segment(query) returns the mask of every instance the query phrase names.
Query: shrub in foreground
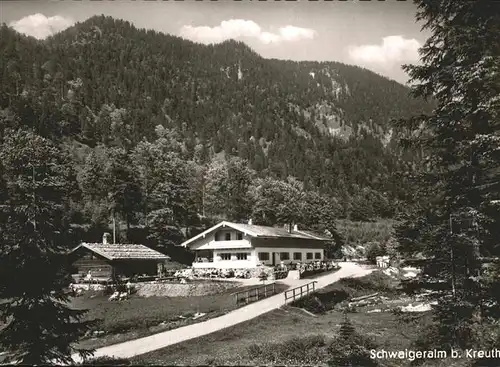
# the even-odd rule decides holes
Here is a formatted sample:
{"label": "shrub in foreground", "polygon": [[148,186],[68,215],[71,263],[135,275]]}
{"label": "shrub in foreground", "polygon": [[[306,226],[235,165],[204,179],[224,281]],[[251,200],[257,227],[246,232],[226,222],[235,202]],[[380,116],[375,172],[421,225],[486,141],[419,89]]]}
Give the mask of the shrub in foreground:
{"label": "shrub in foreground", "polygon": [[127,359],[122,358],[104,357],[97,357],[99,358],[92,359],[82,363],[78,365],[83,367],[87,366],[130,366],[131,362]]}
{"label": "shrub in foreground", "polygon": [[297,365],[316,365],[328,363],[331,366],[342,366],[373,367],[378,365],[376,361],[370,358],[370,350],[376,348],[376,345],[369,339],[357,333],[351,322],[346,317],[344,321],[341,325],[339,336],[331,340],[327,341],[324,335],[295,336],[282,342],[254,344],[250,345],[247,349],[248,358],[254,363]]}
{"label": "shrub in foreground", "polygon": [[311,335],[303,337],[293,337],[283,342],[275,343],[252,344],[248,347],[247,351],[249,358],[253,361],[259,361],[265,363],[310,364],[315,364],[320,363],[327,358],[325,337],[321,335]]}

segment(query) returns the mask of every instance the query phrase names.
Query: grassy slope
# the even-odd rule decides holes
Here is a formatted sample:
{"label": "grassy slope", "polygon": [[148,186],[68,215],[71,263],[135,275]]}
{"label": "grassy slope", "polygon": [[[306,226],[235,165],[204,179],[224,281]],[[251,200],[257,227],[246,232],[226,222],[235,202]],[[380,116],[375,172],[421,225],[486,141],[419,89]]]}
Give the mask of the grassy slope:
{"label": "grassy slope", "polygon": [[[270,340],[274,343],[284,342],[292,336],[323,335],[330,338],[337,334],[339,325],[343,318],[342,314],[334,312],[318,317],[314,317],[294,308],[276,310],[257,318],[230,328],[209,335],[172,346],[132,359],[132,363],[145,364],[174,365],[194,365],[214,363],[221,365],[253,365],[258,362],[250,357],[248,348],[255,344],[260,344]],[[372,337],[378,344],[389,349],[403,349],[409,346],[410,341],[398,333],[399,326],[393,316],[387,313],[373,314],[356,313],[350,316],[358,331],[364,335]]]}
{"label": "grassy slope", "polygon": [[[338,333],[343,314],[334,310],[321,315],[314,316],[294,307],[286,307],[268,313],[262,316],[212,334],[175,345],[131,359],[132,364],[179,365],[197,365],[201,364],[230,365],[285,364],[290,355],[298,355],[297,351],[306,339],[315,336],[326,341],[326,345],[314,346],[315,351],[309,354],[316,358],[315,364],[323,364],[329,359],[327,345]],[[350,313],[349,317],[359,333],[372,339],[377,345],[377,349],[396,351],[412,348],[412,343],[418,335],[415,326],[400,323],[393,314],[388,312],[368,313],[362,312]],[[366,277],[360,278],[361,282],[355,282],[355,290],[349,281],[341,281],[325,289],[326,293],[333,290],[343,289],[356,296],[379,291],[390,295],[392,286],[385,277],[376,274],[372,274]],[[467,361],[428,361],[424,366],[463,366]],[[410,361],[402,360],[379,360],[381,366],[408,366]],[[420,329],[429,322],[430,313],[421,322]],[[255,353],[260,350],[267,353]]]}
{"label": "grassy slope", "polygon": [[[262,360],[257,361],[248,350],[255,344],[260,344],[269,341],[276,343],[284,343],[293,336],[321,335],[330,338],[337,334],[339,325],[343,318],[342,314],[334,311],[321,315],[313,316],[293,307],[286,307],[269,313],[234,327],[193,340],[150,353],[141,357],[137,357],[133,362],[151,364],[169,364],[186,365],[214,363],[219,364],[240,364],[271,363],[276,361]],[[392,314],[388,313],[369,314],[365,313],[354,313],[349,315],[357,328],[363,335],[371,337],[380,345],[398,349],[407,347],[411,341],[399,334],[400,327]],[[344,279],[321,290],[322,294],[338,290],[346,290],[353,295],[360,295],[367,294],[379,289],[388,289],[393,286],[384,275],[377,272],[356,280],[356,290],[351,287],[351,279]],[[238,349],[238,353],[231,352]]]}
{"label": "grassy slope", "polygon": [[[74,299],[73,307],[90,309],[87,318],[100,320],[94,329],[96,331],[104,331],[106,336],[83,340],[80,345],[86,347],[99,347],[133,339],[140,337],[202,321],[219,316],[236,308],[235,299],[232,294],[239,291],[256,287],[254,286],[245,286],[230,289],[216,295],[185,297],[150,297],[146,298],[135,297],[119,302],[110,302],[103,296],[93,298],[81,297]],[[206,313],[206,315],[196,320],[189,317],[197,312]],[[281,292],[287,289],[285,285],[277,283],[276,291]],[[185,316],[184,321],[177,318],[181,315]]]}

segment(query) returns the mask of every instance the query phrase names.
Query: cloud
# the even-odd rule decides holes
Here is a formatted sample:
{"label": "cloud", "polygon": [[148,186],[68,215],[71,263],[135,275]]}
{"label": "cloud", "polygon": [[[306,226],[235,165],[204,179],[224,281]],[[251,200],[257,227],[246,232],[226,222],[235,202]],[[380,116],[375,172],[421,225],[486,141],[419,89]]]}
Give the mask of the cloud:
{"label": "cloud", "polygon": [[19,32],[39,39],[43,39],[67,28],[74,24],[74,20],[58,15],[47,17],[39,12],[22,18],[16,21],[9,22],[9,26]]}
{"label": "cloud", "polygon": [[357,63],[378,66],[385,68],[393,67],[396,64],[400,64],[408,62],[415,62],[419,60],[418,50],[422,45],[415,39],[406,39],[401,36],[397,35],[393,36],[384,37],[381,44],[377,45],[372,45],[350,46],[348,50],[349,55],[352,60]]}
{"label": "cloud", "polygon": [[222,22],[217,26],[212,27],[204,26],[195,27],[188,25],[182,26],[179,32],[181,37],[197,42],[208,44],[213,43],[219,43],[229,39],[236,39],[244,37],[249,38],[254,38],[265,44],[297,41],[305,39],[312,39],[316,36],[316,32],[312,29],[296,27],[289,25],[282,27],[275,33],[263,31],[259,25],[253,21],[240,19],[231,19]]}

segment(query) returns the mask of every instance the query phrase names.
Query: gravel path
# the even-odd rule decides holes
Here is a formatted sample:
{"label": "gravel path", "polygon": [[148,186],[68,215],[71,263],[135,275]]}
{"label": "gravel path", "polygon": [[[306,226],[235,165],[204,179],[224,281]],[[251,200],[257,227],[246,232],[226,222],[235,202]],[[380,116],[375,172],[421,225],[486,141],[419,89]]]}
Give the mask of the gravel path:
{"label": "gravel path", "polygon": [[[225,315],[202,322],[186,326],[145,337],[97,349],[94,355],[94,358],[105,356],[121,358],[129,358],[156,350],[191,339],[206,335],[254,318],[278,308],[285,304],[284,294],[281,293],[276,295],[237,309]],[[341,267],[337,272],[316,278],[316,289],[324,287],[346,277],[358,277],[366,275],[374,271],[351,262],[339,263]],[[293,287],[309,283],[310,279],[295,280],[289,279],[284,279],[280,281]],[[75,362],[82,362],[78,355],[73,355]]]}

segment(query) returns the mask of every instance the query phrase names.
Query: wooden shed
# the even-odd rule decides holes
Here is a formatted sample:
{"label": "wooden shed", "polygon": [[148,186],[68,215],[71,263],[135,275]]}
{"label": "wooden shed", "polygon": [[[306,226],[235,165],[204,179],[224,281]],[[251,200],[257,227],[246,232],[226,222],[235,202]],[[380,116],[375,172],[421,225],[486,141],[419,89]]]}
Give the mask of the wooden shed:
{"label": "wooden shed", "polygon": [[90,275],[95,279],[113,279],[117,276],[131,277],[135,275],[157,275],[159,267],[163,267],[166,261],[170,260],[170,257],[141,244],[115,244],[107,243],[105,237],[102,243],[83,243],[72,250],[70,254],[73,271],[73,276],[80,277]]}

